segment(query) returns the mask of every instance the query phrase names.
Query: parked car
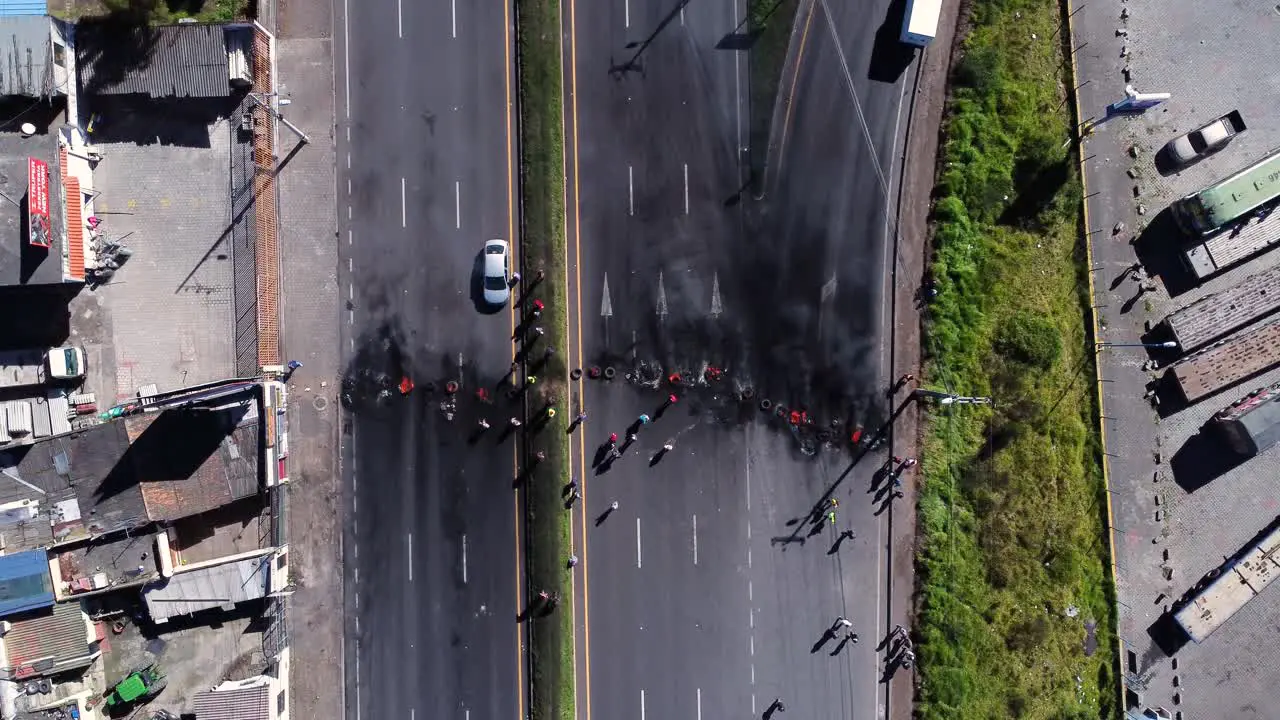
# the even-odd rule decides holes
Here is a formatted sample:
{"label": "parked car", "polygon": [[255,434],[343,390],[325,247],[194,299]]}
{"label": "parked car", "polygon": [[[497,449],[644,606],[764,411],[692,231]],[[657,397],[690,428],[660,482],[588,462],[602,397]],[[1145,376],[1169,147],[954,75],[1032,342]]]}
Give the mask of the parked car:
{"label": "parked car", "polygon": [[1237,135],[1245,130],[1246,126],[1239,112],[1233,111],[1214,120],[1207,124],[1176,138],[1167,143],[1163,150],[1171,163],[1178,167],[1189,166],[1222,149]]}
{"label": "parked car", "polygon": [[510,272],[509,245],[506,241],[499,239],[493,239],[486,243],[483,250],[483,300],[490,305],[505,305],[510,299]]}

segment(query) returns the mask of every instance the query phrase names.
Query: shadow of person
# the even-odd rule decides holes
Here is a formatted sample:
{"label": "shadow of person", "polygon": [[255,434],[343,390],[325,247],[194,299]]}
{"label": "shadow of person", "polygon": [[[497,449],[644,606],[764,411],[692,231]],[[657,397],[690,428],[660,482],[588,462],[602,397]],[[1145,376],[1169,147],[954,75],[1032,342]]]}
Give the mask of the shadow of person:
{"label": "shadow of person", "polygon": [[833,631],[829,628],[824,631],[822,635],[811,647],[811,654],[815,654],[821,650],[830,640],[834,639],[835,635]]}

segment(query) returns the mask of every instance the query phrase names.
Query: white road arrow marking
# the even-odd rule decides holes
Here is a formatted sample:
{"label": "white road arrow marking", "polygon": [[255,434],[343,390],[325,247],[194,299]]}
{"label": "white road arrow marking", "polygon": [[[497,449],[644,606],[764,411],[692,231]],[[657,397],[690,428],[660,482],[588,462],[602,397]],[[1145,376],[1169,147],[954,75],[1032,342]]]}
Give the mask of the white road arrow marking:
{"label": "white road arrow marking", "polygon": [[665,318],[668,313],[664,282],[664,276],[660,270],[659,277],[659,283],[657,303],[657,313],[661,318]]}
{"label": "white road arrow marking", "polygon": [[722,313],[722,305],[718,280],[718,273],[713,274],[713,283],[710,314],[712,318],[718,318]]}
{"label": "white road arrow marking", "polygon": [[613,314],[607,276],[605,272],[603,287],[603,294],[601,306],[601,317],[606,318],[610,318]]}

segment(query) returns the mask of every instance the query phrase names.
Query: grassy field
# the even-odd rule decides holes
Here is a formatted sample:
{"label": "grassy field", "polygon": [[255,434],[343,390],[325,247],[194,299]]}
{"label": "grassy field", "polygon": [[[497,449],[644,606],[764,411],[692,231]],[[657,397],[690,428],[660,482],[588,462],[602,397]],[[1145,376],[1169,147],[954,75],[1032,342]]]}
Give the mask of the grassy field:
{"label": "grassy field", "polygon": [[918,559],[921,585],[918,660],[922,675],[917,708],[921,718],[1111,718],[1116,716],[1114,596],[1106,540],[1106,497],[1100,467],[1086,259],[1080,231],[1080,193],[1073,151],[1066,146],[1071,133],[1070,106],[1064,102],[1069,74],[1063,62],[1060,6],[1053,0],[974,0],[963,58],[955,70],[936,195],[933,271],[938,292],[929,303],[925,337],[926,381],[932,388],[995,398],[995,405],[931,410],[925,434],[924,481],[918,514],[923,541]]}
{"label": "grassy field", "polygon": [[[570,514],[564,510],[561,492],[568,481],[569,445],[566,429],[575,411],[565,405],[567,369],[562,361],[567,344],[567,293],[564,281],[566,262],[563,118],[559,3],[555,0],[517,0],[520,149],[521,252],[525,281],[521,289],[529,289],[539,268],[547,273],[545,279],[532,287],[531,294],[547,304],[541,320],[546,333],[541,342],[557,351],[546,366],[533,370],[539,378],[536,396],[529,397],[526,451],[531,455],[541,450],[547,457],[533,468],[525,483],[528,512],[526,566],[531,594],[541,590],[561,594],[560,607],[549,615],[530,620],[531,647],[530,712],[533,720],[571,720],[574,716],[573,674],[572,587],[567,562],[571,545]],[[538,417],[544,417],[547,406],[556,408],[556,416],[539,427]]]}

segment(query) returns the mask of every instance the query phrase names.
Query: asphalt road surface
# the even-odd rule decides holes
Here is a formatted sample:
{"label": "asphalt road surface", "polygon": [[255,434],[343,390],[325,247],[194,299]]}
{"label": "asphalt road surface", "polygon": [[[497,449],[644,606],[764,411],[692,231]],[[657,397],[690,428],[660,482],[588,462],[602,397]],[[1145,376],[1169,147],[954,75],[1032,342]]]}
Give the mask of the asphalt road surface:
{"label": "asphalt road surface", "polygon": [[[792,99],[777,121],[763,178],[749,174],[748,122],[746,54],[716,47],[743,22],[744,0],[619,0],[607,3],[571,3],[566,13],[571,244],[574,360],[585,367],[614,368],[613,381],[583,379],[577,399],[590,416],[578,439],[576,469],[585,486],[573,537],[582,561],[576,592],[580,704],[587,717],[759,717],[776,696],[804,716],[874,718],[886,711],[887,696],[877,643],[885,633],[885,548],[892,487],[872,480],[888,453],[857,454],[845,440],[858,424],[873,432],[890,417],[889,289],[901,119],[915,68],[884,36],[895,23],[888,2],[817,3],[801,3],[798,61],[783,70],[782,90]],[[825,636],[837,616],[849,618],[860,643]],[[601,445],[613,431],[626,446],[620,459],[601,463]],[[627,446],[628,429],[643,412],[653,418]],[[784,418],[759,410],[761,398],[788,408]],[[836,522],[811,522],[833,508]],[[790,411],[806,413],[793,427]],[[679,400],[661,409],[671,391]]]}
{"label": "asphalt road surface", "polygon": [[[512,24],[511,9],[501,1],[336,1],[339,237],[348,304],[344,313],[344,473],[350,501],[345,536],[347,718],[515,718],[523,715],[521,635],[515,620],[521,600],[518,500],[512,487],[515,455],[512,440],[501,431],[512,412],[503,395],[478,397],[479,388],[492,388],[505,376],[512,359],[510,310],[488,312],[477,301],[481,244],[492,238],[512,240],[514,231]],[[407,376],[417,385],[406,397],[396,385]],[[492,430],[479,432],[480,419],[491,421]],[[449,382],[459,384],[455,396],[447,395]]]}

